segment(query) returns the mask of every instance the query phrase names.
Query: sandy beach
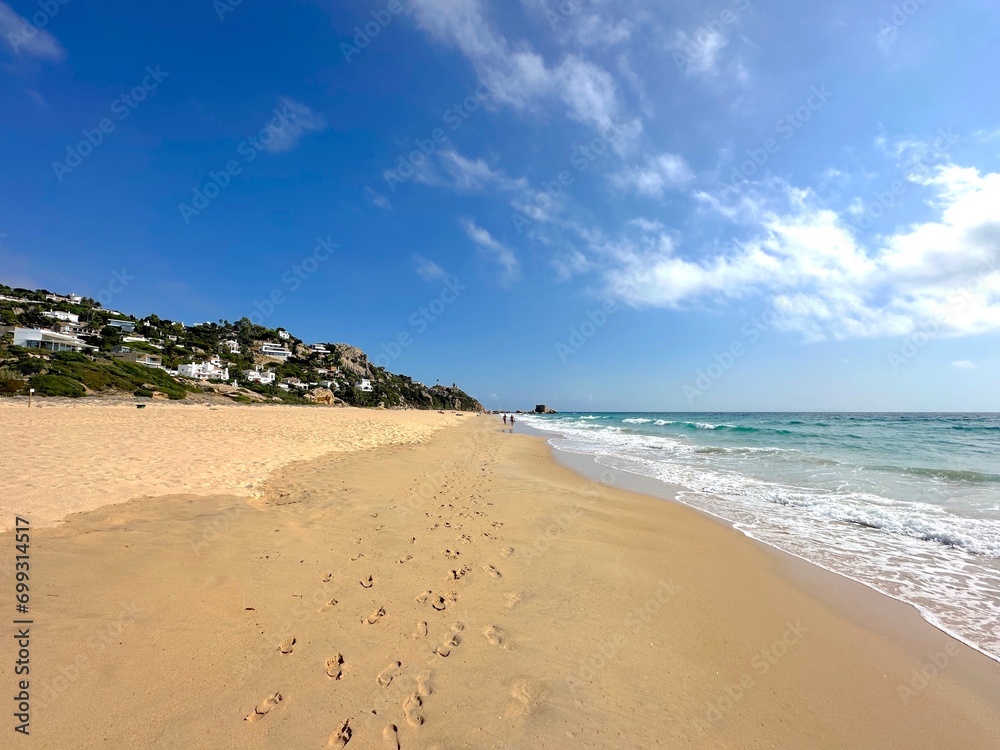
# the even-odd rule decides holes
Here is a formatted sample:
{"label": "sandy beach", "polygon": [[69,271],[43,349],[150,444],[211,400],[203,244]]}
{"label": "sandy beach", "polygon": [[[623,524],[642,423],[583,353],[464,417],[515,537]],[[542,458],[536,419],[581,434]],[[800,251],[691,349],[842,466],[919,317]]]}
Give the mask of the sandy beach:
{"label": "sandy beach", "polygon": [[[556,463],[543,439],[507,433],[498,419],[486,416],[309,408],[52,406],[32,412],[0,407],[0,431],[19,448],[4,454],[3,524],[17,515],[31,519],[31,735],[22,744],[39,748],[402,748],[452,750],[479,748],[994,748],[1000,735],[1000,666],[924,623],[912,609],[762,545],[687,507],[588,480]],[[0,587],[13,594],[14,539],[4,533]],[[0,657],[6,666],[17,659],[13,638],[3,636]],[[17,690],[8,668],[4,691]]]}

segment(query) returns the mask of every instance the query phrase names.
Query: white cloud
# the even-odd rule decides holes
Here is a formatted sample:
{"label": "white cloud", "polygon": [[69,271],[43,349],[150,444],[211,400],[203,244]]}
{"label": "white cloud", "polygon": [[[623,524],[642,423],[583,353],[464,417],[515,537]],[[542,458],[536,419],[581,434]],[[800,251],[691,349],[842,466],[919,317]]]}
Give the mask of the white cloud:
{"label": "white cloud", "polygon": [[951,363],[953,367],[961,369],[976,369],[975,363],[969,360],[956,360]]}
{"label": "white cloud", "polygon": [[43,28],[38,28],[20,15],[4,2],[0,1],[0,34],[15,55],[19,57],[30,57],[57,62],[66,58],[66,51],[54,36]]}
{"label": "white cloud", "polygon": [[666,189],[681,187],[694,179],[694,174],[683,158],[677,154],[664,153],[651,159],[646,164],[625,169],[614,178],[616,184],[625,189],[631,190],[640,195],[651,197],[661,197]]}
{"label": "white cloud", "polygon": [[591,252],[600,260],[608,288],[631,304],[673,307],[713,300],[764,297],[777,309],[783,328],[800,331],[811,339],[905,335],[921,329],[932,329],[942,335],[968,335],[1000,330],[1000,221],[995,207],[1000,204],[1000,173],[980,174],[977,170],[950,165],[934,169],[929,176],[912,175],[910,181],[927,189],[938,215],[932,220],[907,226],[863,246],[851,225],[837,212],[818,205],[812,193],[785,187],[786,206],[768,210],[760,200],[745,200],[742,207],[726,214],[747,224],[751,236],[728,250],[691,258],[680,254],[674,239],[663,232],[592,243]]}
{"label": "white cloud", "polygon": [[448,275],[442,268],[432,261],[420,255],[416,255],[414,259],[416,266],[416,272],[419,277],[425,281],[435,281],[445,279]]}
{"label": "white cloud", "polygon": [[319,132],[325,130],[328,126],[326,119],[306,105],[283,96],[279,101],[277,109],[286,120],[272,128],[273,137],[271,141],[265,145],[265,150],[273,154],[283,153],[295,149],[302,137],[312,132]]}
{"label": "white cloud", "polygon": [[506,284],[520,277],[520,264],[514,252],[510,249],[493,238],[488,231],[478,226],[471,219],[462,219],[462,226],[469,238],[495,262],[500,266],[501,270],[500,280],[502,284]]}
{"label": "white cloud", "polygon": [[577,55],[568,55],[554,65],[550,65],[525,42],[513,44],[495,30],[487,18],[481,0],[413,0],[411,5],[419,25],[436,39],[456,47],[471,61],[479,77],[490,85],[495,101],[522,110],[542,100],[562,100],[572,118],[602,129],[610,127],[618,117],[619,107],[614,80],[603,68]]}

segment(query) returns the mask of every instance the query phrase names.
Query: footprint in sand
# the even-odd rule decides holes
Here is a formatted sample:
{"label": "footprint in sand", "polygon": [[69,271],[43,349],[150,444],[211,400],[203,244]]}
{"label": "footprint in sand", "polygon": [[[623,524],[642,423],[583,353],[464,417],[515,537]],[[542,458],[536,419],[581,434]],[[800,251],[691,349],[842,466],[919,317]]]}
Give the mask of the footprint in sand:
{"label": "footprint in sand", "polygon": [[384,607],[380,607],[368,615],[368,617],[363,620],[366,624],[373,625],[386,614]]}
{"label": "footprint in sand", "polygon": [[340,680],[342,676],[342,670],[343,658],[341,654],[337,653],[336,655],[326,660],[325,665],[327,675],[336,680]]}
{"label": "footprint in sand", "polygon": [[327,572],[321,579],[322,582],[328,582],[332,579],[333,575],[332,572]]}
{"label": "footprint in sand", "polygon": [[510,694],[514,701],[508,705],[506,713],[508,717],[520,716],[532,713],[547,697],[548,691],[539,684],[523,680],[515,683],[512,687]]}
{"label": "footprint in sand", "polygon": [[412,636],[415,639],[426,637],[428,630],[428,626],[426,621],[421,621],[417,623],[415,631]]}
{"label": "footprint in sand", "polygon": [[396,726],[391,724],[384,728],[383,733],[384,745],[391,750],[400,750],[399,738],[398,737],[398,730]]}
{"label": "footprint in sand", "polygon": [[403,712],[407,722],[410,726],[415,727],[422,725],[424,721],[424,717],[421,711],[422,702],[421,697],[415,693],[407,696],[403,704]]}
{"label": "footprint in sand", "polygon": [[381,687],[388,687],[391,683],[397,671],[401,666],[401,662],[397,661],[387,666],[377,677],[376,682]]}
{"label": "footprint in sand", "polygon": [[362,587],[366,589],[372,588],[373,584],[373,578],[370,574],[367,578],[363,579],[359,582]]}
{"label": "footprint in sand", "polygon": [[493,625],[490,625],[485,628],[483,632],[489,643],[495,646],[502,646],[504,643],[504,639],[499,628]]}
{"label": "footprint in sand", "polygon": [[452,559],[456,559],[460,554],[460,552],[449,549],[447,549],[442,552],[446,558]]}
{"label": "footprint in sand", "polygon": [[469,572],[471,572],[471,568],[467,566],[463,566],[460,570],[451,570],[448,577],[452,580],[459,580],[463,577]]}
{"label": "footprint in sand", "polygon": [[507,547],[502,549],[500,553],[501,557],[506,558],[511,556],[514,552],[513,548]]}
{"label": "footprint in sand", "polygon": [[440,596],[436,596],[432,601],[431,605],[433,609],[439,611],[443,611],[447,606],[446,602],[444,598]]}
{"label": "footprint in sand", "polygon": [[401,564],[403,564],[407,562],[412,559],[412,555],[407,555],[403,557],[396,560],[396,563]]}
{"label": "footprint in sand", "polygon": [[416,678],[417,686],[416,695],[423,698],[431,695],[434,691],[432,680],[433,674],[430,670],[419,673]]}
{"label": "footprint in sand", "polygon": [[338,604],[338,601],[335,599],[330,599],[322,605],[316,612],[324,612]]}
{"label": "footprint in sand", "polygon": [[352,735],[352,731],[349,726],[350,719],[346,719],[329,737],[327,743],[327,748],[343,748],[350,740]]}
{"label": "footprint in sand", "polygon": [[414,537],[410,537],[410,538],[408,541],[409,544],[414,544],[416,540],[416,538]]}
{"label": "footprint in sand", "polygon": [[428,590],[415,597],[415,601],[422,604],[427,602],[432,596],[432,591]]}
{"label": "footprint in sand", "polygon": [[460,538],[460,540],[464,543],[469,544],[467,543],[472,543],[472,538],[467,534],[462,534]]}
{"label": "footprint in sand", "polygon": [[509,592],[505,594],[505,605],[508,609],[512,608],[520,602],[523,598],[521,592]]}
{"label": "footprint in sand", "polygon": [[485,565],[483,569],[492,577],[496,578],[500,578],[501,574],[499,570],[497,570],[494,566],[490,565]]}
{"label": "footprint in sand", "polygon": [[455,622],[451,627],[451,631],[454,633],[459,633],[465,631],[465,624],[461,622]]}
{"label": "footprint in sand", "polygon": [[279,649],[282,654],[288,654],[292,653],[296,641],[295,637],[290,637],[283,640],[279,645]]}
{"label": "footprint in sand", "polygon": [[282,701],[283,697],[280,692],[275,692],[260,701],[254,709],[254,711],[246,716],[243,720],[252,722],[259,720]]}
{"label": "footprint in sand", "polygon": [[435,648],[435,653],[443,657],[448,657],[450,654],[452,649],[461,644],[461,637],[456,633],[452,633],[441,645]]}
{"label": "footprint in sand", "polygon": [[364,555],[363,553],[358,553],[350,558],[350,561],[355,561],[365,556]]}

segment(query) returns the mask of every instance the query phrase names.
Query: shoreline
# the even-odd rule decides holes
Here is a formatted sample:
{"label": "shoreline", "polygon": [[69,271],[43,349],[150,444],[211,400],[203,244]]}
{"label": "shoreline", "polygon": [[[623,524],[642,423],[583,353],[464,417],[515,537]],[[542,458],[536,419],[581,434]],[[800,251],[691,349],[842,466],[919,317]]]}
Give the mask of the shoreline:
{"label": "shoreline", "polygon": [[787,580],[798,583],[803,592],[820,600],[842,615],[850,618],[860,626],[877,631],[890,640],[898,642],[912,655],[926,655],[942,649],[938,633],[983,657],[970,667],[964,662],[961,671],[964,684],[985,699],[995,699],[990,674],[1000,669],[1000,660],[928,618],[916,605],[876,589],[863,581],[827,567],[762,540],[732,521],[686,502],[676,495],[685,489],[654,478],[620,469],[611,470],[589,454],[578,454],[561,450],[551,442],[558,433],[520,425],[514,432],[544,440],[554,462],[593,482],[607,483],[609,473],[615,476],[614,487],[678,505],[749,540],[774,558]]}
{"label": "shoreline", "polygon": [[[861,586],[880,597],[904,606],[913,611],[924,624],[928,625],[976,652],[995,664],[1000,665],[1000,656],[994,656],[945,626],[934,621],[933,614],[898,596],[879,590],[869,583],[848,573],[829,568],[815,561],[760,538],[737,522],[685,501],[679,494],[687,491],[684,487],[669,484],[655,478],[621,469],[611,470],[591,455],[562,450],[551,441],[563,436],[554,430],[543,430],[536,427],[519,426],[516,431],[545,439],[556,462],[593,481],[603,481],[602,476],[609,471],[622,479],[618,486],[628,490],[678,504],[737,532],[781,557],[787,557],[835,577]],[[826,586],[839,586],[838,582],[828,581]]]}
{"label": "shoreline", "polygon": [[[544,438],[506,434],[495,420],[449,417],[453,425],[426,438],[287,463],[271,474],[259,500],[220,494],[139,499],[72,515],[58,526],[33,533],[33,554],[38,560],[38,672],[34,676],[38,747],[97,746],[319,748],[348,719],[354,747],[378,746],[385,732],[395,733],[400,747],[455,750],[505,742],[512,747],[641,747],[985,748],[1000,731],[1000,671],[993,662],[930,626],[908,609],[847,578],[839,588],[808,574],[805,566],[687,506],[592,482],[558,463]],[[926,649],[949,654],[939,674],[904,699],[898,691],[924,663]],[[875,597],[893,605],[885,631],[871,625],[867,609]],[[892,638],[892,628],[908,629],[918,624],[919,643]]]}

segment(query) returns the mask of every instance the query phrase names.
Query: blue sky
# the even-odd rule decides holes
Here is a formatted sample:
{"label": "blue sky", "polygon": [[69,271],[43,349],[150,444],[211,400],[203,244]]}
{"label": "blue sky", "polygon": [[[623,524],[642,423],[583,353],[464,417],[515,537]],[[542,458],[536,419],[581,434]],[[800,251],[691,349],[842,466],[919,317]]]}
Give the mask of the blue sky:
{"label": "blue sky", "polygon": [[521,408],[544,402],[564,410],[1000,410],[996,376],[1000,361],[1000,104],[995,96],[1000,8],[992,1],[807,4],[782,0],[701,3],[640,0],[394,0],[386,2],[179,0],[167,8],[124,2],[0,1],[0,281],[104,297],[113,309],[195,322],[252,315],[310,341],[344,341],[359,345],[390,368],[428,382],[457,382],[490,406]]}

